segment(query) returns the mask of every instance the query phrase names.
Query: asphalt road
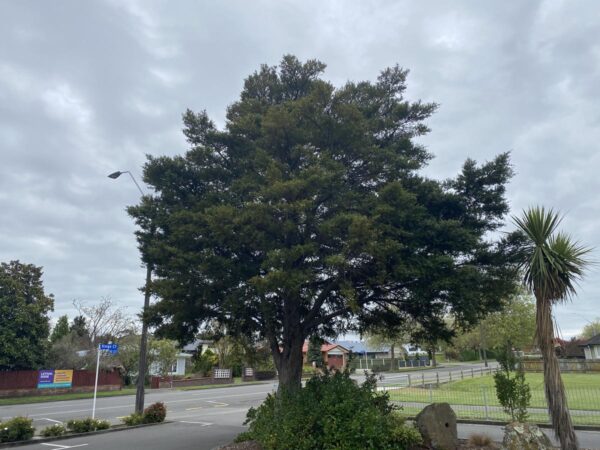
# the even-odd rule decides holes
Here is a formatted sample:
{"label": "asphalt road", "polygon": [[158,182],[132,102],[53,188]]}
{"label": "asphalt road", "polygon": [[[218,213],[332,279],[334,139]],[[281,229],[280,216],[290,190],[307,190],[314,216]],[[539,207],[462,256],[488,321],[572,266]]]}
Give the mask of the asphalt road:
{"label": "asphalt road", "polygon": [[[45,444],[33,443],[26,447],[38,449],[61,449],[72,448],[146,450],[184,449],[209,450],[232,441],[244,428],[243,424],[248,407],[259,405],[269,392],[273,392],[277,387],[275,383],[268,383],[235,387],[190,391],[163,390],[146,392],[146,405],[160,400],[166,404],[168,413],[167,418],[171,423],[157,426],[49,442]],[[92,399],[8,406],[0,407],[0,421],[20,414],[34,419],[34,425],[40,429],[52,424],[72,419],[91,416]],[[97,400],[96,417],[108,420],[112,423],[120,423],[120,418],[131,413],[134,408],[134,396],[101,398]],[[501,439],[502,431],[500,427],[459,424],[459,436],[465,438],[474,432],[483,432],[497,439]],[[411,373],[411,378],[425,376],[427,380],[435,380],[437,370],[439,376],[448,376],[448,371],[452,370],[454,374],[471,369],[472,365],[456,366]],[[578,432],[582,448],[600,448],[600,432]],[[385,374],[382,383],[398,384],[398,374]],[[364,377],[357,375],[358,380]]]}

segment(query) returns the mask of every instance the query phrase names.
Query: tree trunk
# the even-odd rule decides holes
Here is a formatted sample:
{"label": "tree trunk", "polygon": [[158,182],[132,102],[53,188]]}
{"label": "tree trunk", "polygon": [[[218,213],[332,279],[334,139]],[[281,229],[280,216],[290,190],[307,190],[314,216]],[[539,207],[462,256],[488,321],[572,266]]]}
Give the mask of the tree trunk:
{"label": "tree trunk", "polygon": [[278,387],[278,393],[300,389],[301,385],[302,370],[303,364],[303,357],[302,352],[303,340],[298,336],[294,336],[285,340],[280,351],[277,349],[272,351],[275,363],[278,373],[279,386]]}
{"label": "tree trunk", "polygon": [[568,407],[565,391],[560,372],[559,362],[554,350],[554,326],[551,314],[551,306],[550,302],[540,298],[536,295],[537,304],[536,317],[536,323],[537,327],[536,334],[543,361],[545,391],[549,413],[556,438],[560,441],[562,450],[577,450],[578,444]]}

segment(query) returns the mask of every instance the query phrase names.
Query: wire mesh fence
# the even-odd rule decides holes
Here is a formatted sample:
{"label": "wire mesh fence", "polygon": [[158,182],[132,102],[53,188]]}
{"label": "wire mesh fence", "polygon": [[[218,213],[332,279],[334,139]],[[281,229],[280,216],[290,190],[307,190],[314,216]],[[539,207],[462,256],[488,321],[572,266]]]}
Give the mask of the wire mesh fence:
{"label": "wire mesh fence", "polygon": [[[447,383],[451,379],[456,382],[461,373],[451,372],[443,375],[437,384],[435,379],[422,380],[422,376],[407,378],[402,382],[380,386],[380,389],[388,392],[392,401],[402,406],[405,413],[409,415],[415,415],[430,403],[439,402],[449,403],[459,418],[468,419],[510,421],[510,417],[503,409],[497,399],[495,388],[489,385],[489,381],[478,386],[472,383],[467,386],[459,383]],[[580,425],[600,425],[600,388],[569,388],[566,392],[570,411],[574,423]],[[548,423],[549,419],[543,387],[538,386],[531,388],[531,401],[528,410],[530,422]],[[462,378],[472,375],[463,371]],[[479,375],[487,375],[486,372]]]}

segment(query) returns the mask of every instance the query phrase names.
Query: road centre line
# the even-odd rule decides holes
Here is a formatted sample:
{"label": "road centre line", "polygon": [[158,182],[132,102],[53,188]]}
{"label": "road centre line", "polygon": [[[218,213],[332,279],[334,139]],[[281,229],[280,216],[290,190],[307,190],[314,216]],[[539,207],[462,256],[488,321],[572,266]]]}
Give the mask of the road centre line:
{"label": "road centre line", "polygon": [[205,427],[213,425],[212,423],[204,422],[185,421],[184,421],[179,421],[180,423],[193,424],[199,424]]}
{"label": "road centre line", "polygon": [[62,449],[66,449],[80,447],[90,445],[86,443],[84,444],[80,444],[72,446],[67,446],[56,444],[44,443],[40,444],[43,445],[60,448]]}

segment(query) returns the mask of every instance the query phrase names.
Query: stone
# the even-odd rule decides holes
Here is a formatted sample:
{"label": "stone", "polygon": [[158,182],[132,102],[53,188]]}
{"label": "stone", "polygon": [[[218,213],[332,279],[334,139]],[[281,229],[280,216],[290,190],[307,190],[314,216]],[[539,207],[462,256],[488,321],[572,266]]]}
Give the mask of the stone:
{"label": "stone", "polygon": [[437,450],[455,450],[458,445],[456,415],[448,403],[434,403],[424,408],[416,417],[416,425],[423,438],[425,445]]}
{"label": "stone", "polygon": [[553,448],[550,439],[535,425],[514,422],[506,425],[502,448],[504,450],[549,450]]}

